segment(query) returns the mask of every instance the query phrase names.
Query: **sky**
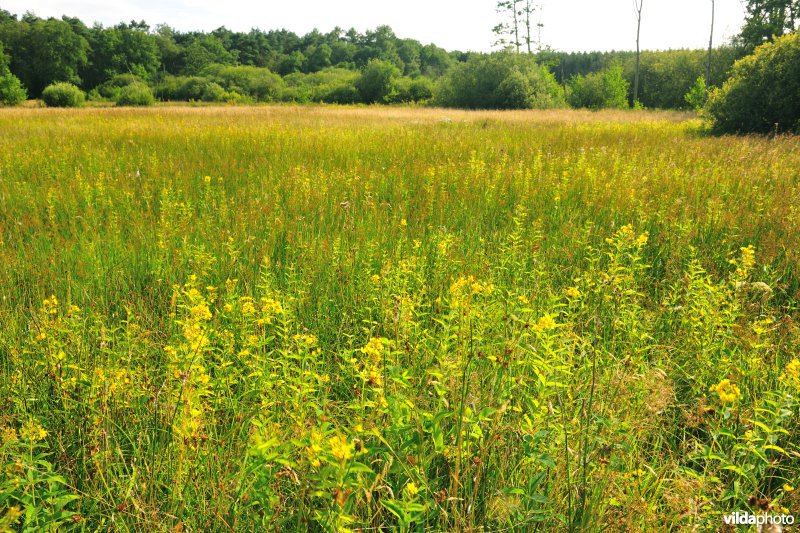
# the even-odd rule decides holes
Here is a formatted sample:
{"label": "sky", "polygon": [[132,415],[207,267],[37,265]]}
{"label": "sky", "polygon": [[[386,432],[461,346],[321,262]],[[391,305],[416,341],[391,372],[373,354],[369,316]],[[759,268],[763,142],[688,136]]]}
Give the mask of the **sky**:
{"label": "sky", "polygon": [[[88,24],[98,22],[106,26],[123,21],[144,20],[152,26],[165,23],[181,31],[201,30],[208,31],[224,26],[235,31],[247,31],[254,27],[266,30],[283,28],[302,34],[316,28],[325,33],[337,26],[347,29],[354,27],[360,32],[385,24],[390,25],[398,36],[436,44],[449,50],[474,51],[490,51],[496,39],[491,30],[500,19],[494,8],[495,0],[408,0],[387,2],[378,0],[262,0],[258,2],[237,0],[0,0],[0,8],[19,15],[29,10],[41,17],[76,16]],[[541,7],[542,43],[560,51],[635,50],[636,20],[633,0],[537,0]],[[711,0],[645,0],[642,18],[641,43],[642,49],[703,48],[708,46],[711,14]],[[738,33],[744,18],[743,0],[716,0],[715,44],[725,43]]]}

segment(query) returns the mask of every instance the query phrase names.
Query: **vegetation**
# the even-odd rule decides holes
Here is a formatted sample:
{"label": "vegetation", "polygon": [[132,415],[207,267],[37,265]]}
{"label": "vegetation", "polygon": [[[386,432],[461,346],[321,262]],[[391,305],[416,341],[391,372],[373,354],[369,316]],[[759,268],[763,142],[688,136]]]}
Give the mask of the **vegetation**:
{"label": "vegetation", "polygon": [[800,34],[795,33],[759,47],[754,54],[745,58],[737,63],[729,80],[711,94],[706,110],[707,116],[711,119],[714,129],[721,132],[735,133],[800,131]]}
{"label": "vegetation", "polygon": [[80,107],[85,101],[85,94],[77,87],[71,83],[63,82],[59,82],[50,85],[43,90],[42,95],[42,99],[48,107]]}
{"label": "vegetation", "polygon": [[623,78],[622,68],[617,64],[599,73],[595,73],[584,76],[578,75],[567,84],[567,101],[572,107],[593,109],[610,108],[624,109],[628,107],[628,95],[629,83]]}
{"label": "vegetation", "polygon": [[3,51],[2,43],[0,43],[0,105],[15,105],[23,101],[27,98],[27,92],[21,84],[18,78],[11,73],[8,66],[8,58]]}
{"label": "vegetation", "polygon": [[[536,25],[530,17],[539,15],[535,3],[525,0],[501,1],[496,4],[503,21],[495,29],[503,44],[522,53],[468,54],[398,37],[387,25],[363,33],[337,28],[327,34],[316,31],[301,36],[285,30],[234,32],[221,27],[209,33],[181,33],[163,24],[153,28],[140,21],[108,27],[97,25],[89,27],[76,18],[41,19],[30,13],[18,17],[0,9],[0,39],[10,57],[10,73],[20,79],[30,98],[39,98],[44,87],[55,82],[71,82],[95,98],[114,102],[118,96],[114,80],[132,78],[149,85],[158,99],[167,100],[253,103],[257,102],[392,103],[437,101],[441,104],[459,106],[463,100],[471,108],[511,108],[560,106],[562,98],[542,83],[532,64],[546,66],[563,87],[574,77],[601,73],[618,63],[629,86],[628,101],[638,100],[646,108],[693,109],[684,97],[708,68],[707,86],[718,87],[725,81],[734,62],[753,50],[745,33],[765,20],[770,23],[759,30],[779,24],[784,34],[794,24],[794,12],[784,5],[790,0],[750,1],[748,25],[734,44],[711,50],[710,56],[703,50],[565,53],[553,52],[535,40]],[[506,55],[520,55],[518,73],[495,80],[480,81],[499,90],[476,89],[477,82],[461,79],[457,84],[472,92],[467,95],[453,95],[453,79],[491,64],[504,65]],[[633,90],[638,71],[638,91]],[[445,91],[437,98],[436,87]],[[486,75],[497,75],[491,67]],[[476,95],[488,98],[476,101]],[[508,77],[501,91],[499,85]]]}
{"label": "vegetation", "polygon": [[529,57],[510,53],[502,53],[489,56],[475,55],[470,57],[466,62],[456,65],[441,81],[436,103],[443,106],[473,109],[518,109],[533,108],[544,109],[564,106],[563,90],[544,66],[539,65]]}
{"label": "vegetation", "polygon": [[1,111],[0,116],[0,466],[0,526],[30,530],[471,530],[611,531],[715,530],[734,509],[800,513],[800,300],[799,138],[697,136],[697,122],[681,122],[682,115],[604,111],[475,112],[390,108],[173,108]]}
{"label": "vegetation", "polygon": [[115,100],[116,104],[122,106],[149,106],[154,104],[154,96],[152,91],[149,86],[143,83],[132,83],[121,88],[118,95]]}

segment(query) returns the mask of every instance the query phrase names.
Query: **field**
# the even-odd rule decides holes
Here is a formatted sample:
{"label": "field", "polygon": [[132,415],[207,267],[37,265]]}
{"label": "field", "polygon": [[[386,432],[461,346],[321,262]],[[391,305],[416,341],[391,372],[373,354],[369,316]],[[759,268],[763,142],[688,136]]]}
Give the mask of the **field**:
{"label": "field", "polygon": [[800,514],[800,137],[710,137],[687,115],[639,112],[466,112],[411,108],[159,107],[153,109],[1,110],[0,123],[0,529],[116,531],[418,531],[642,531],[723,529],[723,515],[739,511]]}

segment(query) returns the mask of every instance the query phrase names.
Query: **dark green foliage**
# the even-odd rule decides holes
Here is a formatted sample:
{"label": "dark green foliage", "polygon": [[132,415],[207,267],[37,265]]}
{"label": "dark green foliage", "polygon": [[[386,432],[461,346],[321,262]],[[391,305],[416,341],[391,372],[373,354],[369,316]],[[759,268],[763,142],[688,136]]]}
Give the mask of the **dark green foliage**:
{"label": "dark green foliage", "polygon": [[0,42],[0,105],[15,105],[23,101],[27,98],[27,92],[18,78],[11,73],[9,69],[9,58],[4,54],[2,42]]}
{"label": "dark green foliage", "polygon": [[69,22],[53,19],[24,18],[19,21],[10,21],[0,24],[0,41],[4,42],[7,51],[11,57],[11,70],[29,90],[33,96],[39,96],[44,88],[51,83],[60,81],[81,84],[80,72],[88,63],[89,44],[83,36],[75,31],[74,27]]}
{"label": "dark green foliage", "polygon": [[202,75],[217,84],[229,93],[236,93],[247,96],[258,102],[268,102],[274,100],[283,85],[281,78],[267,69],[250,66],[231,66],[215,64],[210,66],[203,70]]}
{"label": "dark green foliage", "polygon": [[80,107],[85,102],[85,94],[79,88],[72,84],[67,82],[57,82],[46,87],[42,93],[42,99],[48,107]]}
{"label": "dark green foliage", "polygon": [[372,59],[365,68],[360,77],[356,80],[355,85],[359,92],[363,103],[379,103],[386,102],[392,93],[395,79],[400,75],[398,68],[390,62],[378,59]]}
{"label": "dark green foliage", "polygon": [[800,124],[800,51],[800,34],[795,33],[780,38],[774,42],[763,45],[755,50],[754,54],[736,62],[730,79],[719,89],[713,91],[703,112],[717,132],[734,133],[798,131]]}
{"label": "dark green foliage", "polygon": [[164,76],[155,86],[155,93],[161,100],[184,101],[198,101],[202,98],[205,87],[210,81],[206,78],[198,76]]}
{"label": "dark green foliage", "polygon": [[456,65],[442,80],[436,102],[441,106],[477,109],[551,108],[564,105],[563,92],[553,77],[546,68],[538,64],[528,56],[504,52],[488,55],[473,55],[464,63]]}
{"label": "dark green foliage", "polygon": [[[690,108],[684,97],[694,84],[698,77],[704,75],[706,62],[706,52],[701,50],[670,50],[668,51],[643,51],[641,55],[640,74],[639,101],[647,108],[672,109]],[[628,52],[558,53],[546,51],[536,55],[541,63],[547,64],[560,83],[566,83],[575,76],[601,72],[616,63],[621,65],[625,79],[632,85],[634,77],[635,53]],[[711,86],[720,86],[727,78],[735,61],[743,56],[742,49],[727,46],[712,50]]]}
{"label": "dark green foliage", "polygon": [[144,83],[139,82],[132,83],[121,88],[119,93],[115,101],[118,106],[149,106],[153,105],[155,101],[153,93],[149,86]]}
{"label": "dark green foliage", "polygon": [[95,86],[117,75],[124,74],[134,75],[144,80],[149,80],[158,70],[161,63],[161,50],[159,46],[157,37],[149,32],[149,27],[142,21],[142,23],[120,24],[112,28],[104,28],[97,26],[92,29],[90,38],[91,52],[91,67],[87,69],[84,81],[90,86]]}
{"label": "dark green foliage", "polygon": [[138,77],[132,74],[119,74],[107,81],[97,87],[97,93],[103,98],[116,101],[120,94],[123,88],[133,84],[140,84],[144,82]]}
{"label": "dark green foliage", "polygon": [[579,75],[570,80],[567,89],[567,101],[572,107],[593,109],[612,108],[620,109],[628,107],[628,98],[629,82],[623,77],[622,68],[618,65],[614,65],[604,71],[583,76]]}
{"label": "dark green foliage", "polygon": [[737,39],[738,43],[749,53],[762,44],[773,41],[775,37],[779,37],[797,30],[800,19],[800,0],[746,0],[746,20],[741,32]]}
{"label": "dark green foliage", "polygon": [[231,98],[231,94],[226,91],[222,86],[214,82],[209,82],[204,87],[201,99],[206,102],[226,102]]}

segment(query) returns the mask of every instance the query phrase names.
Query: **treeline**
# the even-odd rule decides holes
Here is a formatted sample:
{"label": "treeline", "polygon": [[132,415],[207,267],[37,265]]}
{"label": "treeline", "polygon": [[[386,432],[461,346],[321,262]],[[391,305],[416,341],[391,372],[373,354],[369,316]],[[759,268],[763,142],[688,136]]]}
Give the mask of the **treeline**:
{"label": "treeline", "polygon": [[[631,103],[630,85],[634,75],[634,53],[622,52],[572,54],[547,52],[531,55],[505,52],[490,55],[449,52],[434,45],[398,37],[387,25],[365,33],[337,28],[327,34],[315,30],[303,36],[284,30],[235,32],[222,28],[209,32],[179,32],[163,24],[152,28],[143,22],[122,23],[112,27],[88,26],[77,18],[43,19],[29,13],[19,17],[0,9],[0,102],[13,103],[20,100],[21,88],[28,98],[43,98],[50,104],[83,101],[72,84],[94,100],[108,100],[127,105],[148,104],[155,100],[226,102],[278,102],[375,103],[429,102],[439,105],[473,108],[578,107],[623,107]],[[685,98],[705,69],[704,51],[679,50],[642,53],[639,102],[646,107],[682,109],[693,105]],[[712,62],[712,85],[720,85],[741,53],[733,47],[715,49]]]}

